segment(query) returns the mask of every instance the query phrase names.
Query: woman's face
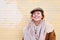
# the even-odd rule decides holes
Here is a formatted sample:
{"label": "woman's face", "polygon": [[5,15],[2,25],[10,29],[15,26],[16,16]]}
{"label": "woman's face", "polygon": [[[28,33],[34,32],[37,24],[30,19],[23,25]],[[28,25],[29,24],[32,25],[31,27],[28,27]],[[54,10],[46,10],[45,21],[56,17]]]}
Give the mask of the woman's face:
{"label": "woman's face", "polygon": [[41,12],[39,11],[35,11],[32,16],[32,19],[35,21],[40,21],[42,18]]}

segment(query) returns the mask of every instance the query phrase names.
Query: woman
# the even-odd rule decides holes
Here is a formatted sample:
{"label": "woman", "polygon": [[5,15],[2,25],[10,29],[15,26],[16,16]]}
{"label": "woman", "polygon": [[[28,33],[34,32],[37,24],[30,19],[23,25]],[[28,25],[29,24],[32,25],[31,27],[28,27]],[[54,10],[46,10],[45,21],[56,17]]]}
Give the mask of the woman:
{"label": "woman", "polygon": [[36,8],[32,10],[31,13],[31,19],[32,19],[29,23],[24,32],[24,36],[23,40],[56,40],[56,36],[52,25],[48,23],[44,20],[44,11],[40,8]]}

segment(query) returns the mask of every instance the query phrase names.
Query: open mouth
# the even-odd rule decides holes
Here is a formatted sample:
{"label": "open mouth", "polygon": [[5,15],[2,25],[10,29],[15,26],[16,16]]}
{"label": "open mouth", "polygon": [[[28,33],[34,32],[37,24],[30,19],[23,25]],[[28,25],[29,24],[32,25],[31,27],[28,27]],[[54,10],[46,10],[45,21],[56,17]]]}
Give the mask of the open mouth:
{"label": "open mouth", "polygon": [[40,16],[37,16],[33,18],[37,19],[40,18],[38,17]]}

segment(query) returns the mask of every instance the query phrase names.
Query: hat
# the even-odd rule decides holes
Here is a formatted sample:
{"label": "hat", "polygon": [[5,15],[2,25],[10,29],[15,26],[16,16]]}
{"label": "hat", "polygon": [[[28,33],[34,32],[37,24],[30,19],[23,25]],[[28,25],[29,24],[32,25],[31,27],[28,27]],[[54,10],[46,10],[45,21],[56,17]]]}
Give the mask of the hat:
{"label": "hat", "polygon": [[41,11],[39,12],[44,13],[43,9],[39,8],[37,8],[33,9],[30,13],[32,14],[36,11]]}

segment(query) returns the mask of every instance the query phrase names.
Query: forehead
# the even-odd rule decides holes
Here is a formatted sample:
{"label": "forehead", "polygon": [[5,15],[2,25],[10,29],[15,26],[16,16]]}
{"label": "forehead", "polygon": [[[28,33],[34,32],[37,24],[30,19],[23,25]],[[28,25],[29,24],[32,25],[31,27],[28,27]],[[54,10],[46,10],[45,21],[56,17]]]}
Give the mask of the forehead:
{"label": "forehead", "polygon": [[36,11],[32,14],[38,13],[42,13],[39,11]]}

